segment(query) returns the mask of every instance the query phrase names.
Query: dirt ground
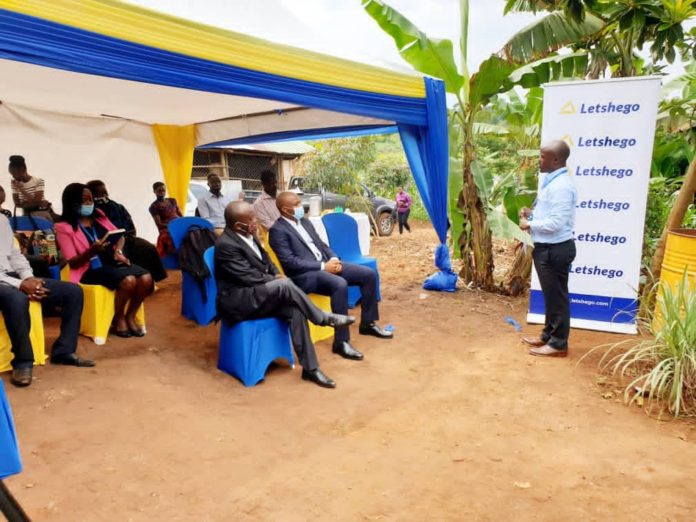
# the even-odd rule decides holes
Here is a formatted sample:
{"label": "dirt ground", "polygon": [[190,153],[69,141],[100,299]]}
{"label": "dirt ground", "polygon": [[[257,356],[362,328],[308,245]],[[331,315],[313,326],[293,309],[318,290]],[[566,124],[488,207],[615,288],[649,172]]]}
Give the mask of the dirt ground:
{"label": "dirt ground", "polygon": [[[423,224],[411,234],[375,240],[372,250],[380,259],[382,280],[382,324],[393,323],[396,339],[383,341],[354,334],[354,344],[367,355],[363,362],[347,361],[331,354],[329,340],[317,345],[323,370],[338,382],[337,390],[325,390],[300,380],[300,368],[272,367],[263,383],[250,389],[216,369],[218,326],[198,327],[180,317],[180,284],[176,274],[146,304],[148,335],[142,339],[110,339],[103,348],[81,338],[79,352],[97,360],[95,369],[40,366],[30,389],[15,389],[3,375],[14,413],[25,470],[5,482],[35,521],[157,521],[335,520],[340,521],[415,520],[694,520],[696,516],[696,425],[691,422],[660,422],[646,416],[640,409],[624,407],[612,387],[597,379],[594,364],[577,360],[591,347],[618,338],[605,333],[572,331],[570,358],[551,360],[530,357],[503,316],[510,315],[523,323],[526,301],[462,290],[454,294],[424,293],[419,286],[431,269],[435,234]],[[55,336],[56,322],[48,320],[48,341]],[[531,334],[538,329],[530,324],[523,331]]]}

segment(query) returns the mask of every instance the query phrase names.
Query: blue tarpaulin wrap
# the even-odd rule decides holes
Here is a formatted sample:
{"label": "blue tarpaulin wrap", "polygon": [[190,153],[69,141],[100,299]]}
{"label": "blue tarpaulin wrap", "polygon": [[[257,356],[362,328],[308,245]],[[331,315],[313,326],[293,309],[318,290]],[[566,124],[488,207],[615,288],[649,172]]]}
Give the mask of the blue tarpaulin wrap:
{"label": "blue tarpaulin wrap", "polygon": [[403,146],[419,193],[440,241],[435,258],[435,264],[441,271],[427,278],[423,287],[429,290],[452,291],[456,290],[457,276],[452,270],[446,239],[448,222],[447,209],[448,187],[448,145],[447,116],[444,83],[425,77],[428,127],[422,127],[402,124],[398,126]]}
{"label": "blue tarpaulin wrap", "polygon": [[18,473],[22,470],[22,466],[17,441],[12,414],[4,389],[2,381],[0,381],[0,480]]}

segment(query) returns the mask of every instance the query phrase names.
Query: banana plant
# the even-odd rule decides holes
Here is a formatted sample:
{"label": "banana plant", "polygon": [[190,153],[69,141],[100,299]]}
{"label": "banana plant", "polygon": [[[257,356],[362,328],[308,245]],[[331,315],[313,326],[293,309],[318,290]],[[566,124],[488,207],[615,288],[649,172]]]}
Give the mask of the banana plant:
{"label": "banana plant", "polygon": [[[587,52],[580,51],[559,55],[556,51],[590,37],[602,29],[605,23],[597,17],[587,16],[580,20],[573,19],[564,11],[554,12],[536,21],[512,36],[507,45],[484,61],[475,73],[470,74],[467,62],[469,6],[469,0],[460,0],[461,38],[460,42],[461,68],[457,68],[454,56],[454,47],[451,41],[430,38],[405,17],[381,0],[362,0],[362,7],[394,41],[402,57],[417,71],[442,79],[448,91],[456,97],[457,105],[450,113],[450,159],[449,198],[453,240],[462,259],[461,277],[470,285],[494,291],[492,235],[529,241],[503,209],[489,209],[487,189],[493,187],[492,181],[476,161],[476,150],[473,138],[477,115],[495,96],[509,91],[516,86],[531,88],[556,79],[583,76],[588,66]],[[524,55],[512,51],[513,47],[526,49]]]}
{"label": "banana plant", "polygon": [[[573,48],[587,50],[592,58],[588,76],[595,78],[609,74],[613,77],[624,77],[645,74],[644,60],[636,51],[642,49],[645,44],[649,44],[650,56],[654,63],[662,61],[673,63],[679,52],[684,62],[696,59],[696,27],[685,30],[686,22],[696,17],[696,1],[692,0],[506,0],[505,12],[556,12],[560,9],[568,18],[578,21],[597,17],[605,26],[590,38],[579,41]],[[507,52],[528,53],[529,49],[525,46],[511,45]]]}

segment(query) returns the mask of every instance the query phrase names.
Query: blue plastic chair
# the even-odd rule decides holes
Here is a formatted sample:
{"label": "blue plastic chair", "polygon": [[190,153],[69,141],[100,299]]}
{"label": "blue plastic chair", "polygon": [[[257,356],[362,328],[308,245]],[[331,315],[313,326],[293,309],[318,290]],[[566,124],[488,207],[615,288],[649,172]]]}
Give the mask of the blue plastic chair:
{"label": "blue plastic chair", "polygon": [[[360,250],[358,235],[358,225],[354,218],[347,214],[334,212],[324,215],[322,219],[329,241],[330,247],[338,256],[343,261],[361,265],[371,268],[377,273],[377,301],[381,300],[379,274],[376,257],[363,256]],[[359,286],[349,286],[348,291],[348,306],[353,309],[357,304],[361,296]]]}
{"label": "blue plastic chair", "polygon": [[178,260],[178,256],[175,254],[169,254],[161,258],[162,262],[165,269],[170,270],[177,270],[180,268]]}
{"label": "blue plastic chair", "polygon": [[[286,321],[271,317],[262,319],[243,321],[231,326],[222,321],[220,333],[218,366],[220,370],[237,378],[247,387],[253,386],[264,379],[267,368],[275,360],[279,358],[286,359],[293,368],[294,362],[291,346],[289,327]],[[214,276],[214,248],[207,249],[204,257],[212,276],[212,285],[216,286]]]}
{"label": "blue plastic chair", "polygon": [[2,381],[0,381],[0,480],[17,473],[21,472],[22,467],[17,440],[11,409],[5,393]]}
{"label": "blue plastic chair", "polygon": [[54,228],[54,224],[50,221],[46,219],[34,217],[32,224],[32,219],[28,216],[15,216],[9,219],[10,224],[13,231],[21,230],[22,231],[45,230]]}
{"label": "blue plastic chair", "polygon": [[214,226],[208,220],[198,217],[180,217],[182,218],[177,218],[168,223],[167,228],[177,251],[180,247],[186,234],[191,227],[196,226],[214,231]]}
{"label": "blue plastic chair", "polygon": [[[210,282],[214,288],[214,280],[210,278],[204,282],[207,296],[207,301],[203,299],[203,294],[199,285],[189,273],[182,271],[182,307],[181,312],[183,316],[204,326],[209,324],[215,318],[215,293],[211,298]],[[193,217],[182,217],[171,221],[167,226],[177,251],[190,228],[195,226],[213,231],[213,225],[205,219]]]}

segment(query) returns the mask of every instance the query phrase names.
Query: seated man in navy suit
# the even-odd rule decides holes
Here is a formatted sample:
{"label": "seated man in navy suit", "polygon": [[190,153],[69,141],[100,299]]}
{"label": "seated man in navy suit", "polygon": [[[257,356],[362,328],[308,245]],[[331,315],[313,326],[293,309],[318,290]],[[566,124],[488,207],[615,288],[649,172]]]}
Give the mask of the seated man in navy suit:
{"label": "seated man in navy suit", "polygon": [[[341,262],[336,255],[319,237],[310,221],[304,217],[304,208],[298,195],[292,192],[283,192],[277,196],[276,203],[281,215],[269,231],[269,242],[286,274],[300,288],[306,293],[315,293],[331,297],[332,313],[346,315],[348,310],[348,286],[357,285],[361,290],[361,319],[358,333],[381,338],[391,338],[393,334],[379,327],[376,322],[379,317],[376,288],[377,275],[372,269],[357,264]],[[350,344],[350,336],[348,327],[336,328],[332,351],[348,359],[361,360],[364,356]]]}

